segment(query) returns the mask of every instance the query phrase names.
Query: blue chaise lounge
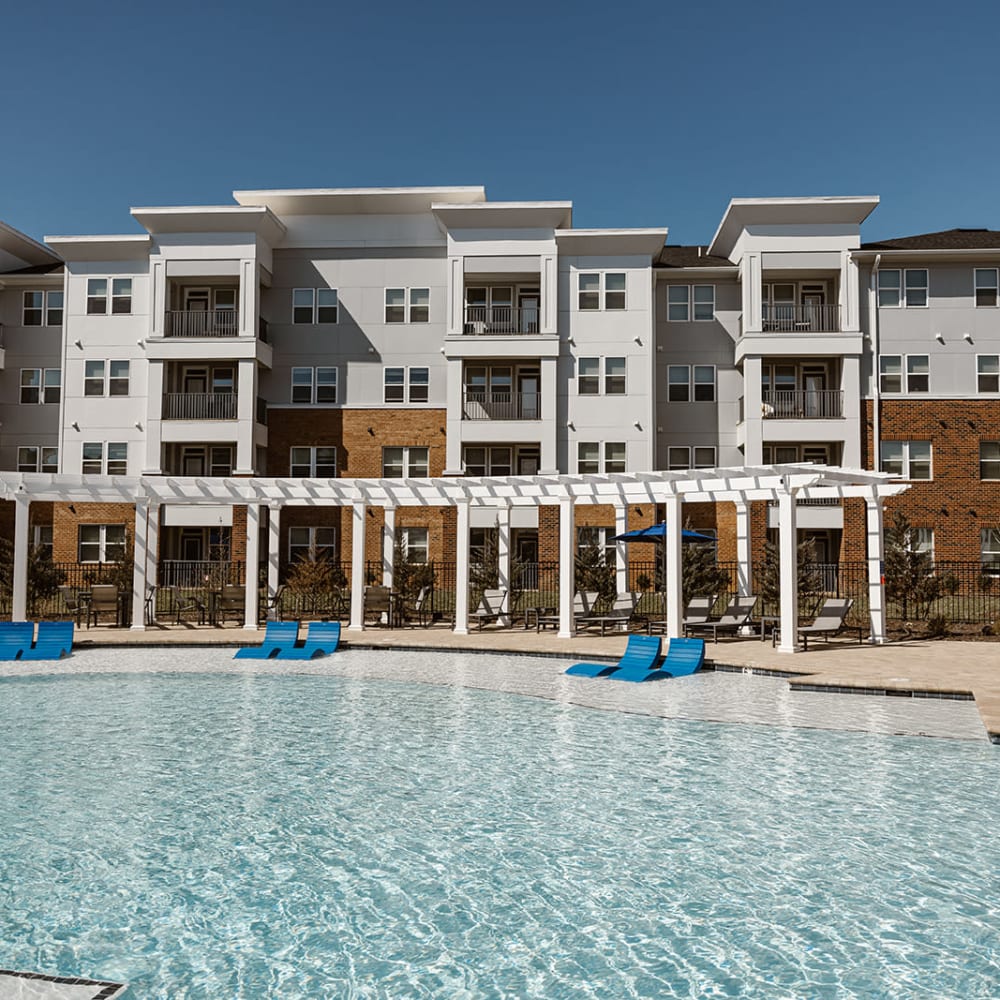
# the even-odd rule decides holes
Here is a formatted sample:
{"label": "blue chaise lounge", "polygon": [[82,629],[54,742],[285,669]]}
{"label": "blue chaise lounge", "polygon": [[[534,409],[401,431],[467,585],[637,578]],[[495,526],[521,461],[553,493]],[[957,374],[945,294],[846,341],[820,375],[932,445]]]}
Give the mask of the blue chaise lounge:
{"label": "blue chaise lounge", "polygon": [[284,650],[289,650],[293,648],[297,640],[299,625],[298,621],[288,622],[281,622],[271,621],[267,623],[264,640],[259,646],[239,648],[233,658],[246,659],[271,659],[280,656]]}
{"label": "blue chaise lounge", "polygon": [[651,671],[660,659],[662,642],[661,637],[633,634],[629,636],[625,652],[617,664],[577,663],[564,672],[569,675],[591,677],[603,677],[611,675],[621,669],[639,670]]}
{"label": "blue chaise lounge", "polygon": [[328,655],[336,651],[340,642],[341,626],[339,621],[309,622],[306,640],[301,644],[296,643],[292,649],[284,649],[278,653],[277,659],[305,660]]}
{"label": "blue chaise lounge", "polygon": [[641,663],[634,666],[624,666],[609,675],[609,679],[633,682],[641,682],[668,679],[693,674],[703,665],[705,653],[705,644],[703,639],[672,638],[669,643],[668,652],[661,667],[645,668]]}
{"label": "blue chaise lounge", "polygon": [[23,658],[23,653],[31,648],[34,634],[34,622],[9,622],[0,622],[0,660],[17,660]]}
{"label": "blue chaise lounge", "polygon": [[74,624],[72,620],[62,620],[58,621],[39,621],[37,636],[34,644],[24,650],[21,660],[49,660],[58,659],[71,654],[74,634]]}

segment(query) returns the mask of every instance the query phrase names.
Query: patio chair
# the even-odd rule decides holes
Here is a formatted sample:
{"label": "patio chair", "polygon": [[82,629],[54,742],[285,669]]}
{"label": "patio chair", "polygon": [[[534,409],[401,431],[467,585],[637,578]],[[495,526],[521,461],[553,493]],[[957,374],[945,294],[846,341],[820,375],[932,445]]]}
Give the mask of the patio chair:
{"label": "patio chair", "polygon": [[110,584],[94,584],[91,589],[91,595],[88,610],[88,622],[92,621],[96,627],[101,614],[112,614],[113,623],[116,627],[119,623],[119,614],[120,608],[118,587]]}
{"label": "patio chair", "polygon": [[705,640],[693,638],[671,638],[669,644],[668,651],[663,663],[658,669],[654,663],[653,668],[644,668],[642,664],[624,666],[607,675],[609,679],[633,682],[641,682],[670,679],[695,673],[703,665],[705,653]]}
{"label": "patio chair", "polygon": [[157,586],[152,584],[146,584],[146,593],[144,605],[144,618],[145,624],[153,624],[155,620],[155,609],[154,605]]}
{"label": "patio chair", "polygon": [[246,593],[244,586],[240,585],[224,585],[218,595],[215,609],[214,624],[224,623],[227,617],[233,617],[238,621],[242,621],[245,615]]}
{"label": "patio chair", "polygon": [[637,594],[633,592],[622,592],[617,594],[610,609],[602,614],[593,614],[580,620],[584,626],[600,625],[602,637],[606,632],[606,628],[610,625],[616,627],[627,627],[634,615],[637,602]]}
{"label": "patio chair", "polygon": [[178,586],[168,586],[160,589],[162,594],[169,595],[171,612],[175,615],[175,624],[181,624],[183,615],[190,611],[197,611],[199,624],[205,625],[207,610],[203,601],[194,594],[182,592]]}
{"label": "patio chair", "polygon": [[383,586],[373,586],[365,587],[363,617],[365,621],[373,620],[374,624],[382,624],[384,619],[385,623],[389,628],[393,627],[394,600],[390,588]]}
{"label": "patio chair", "polygon": [[428,625],[431,620],[431,590],[430,586],[423,586],[416,597],[411,601],[403,598],[400,603],[400,619],[403,624],[408,624],[414,620],[422,626]]}
{"label": "patio chair", "polygon": [[74,617],[77,626],[80,626],[81,620],[85,605],[80,599],[78,589],[70,586],[59,586],[58,590],[62,598],[67,612]]}
{"label": "patio chair", "polygon": [[269,620],[281,620],[281,604],[284,593],[287,588],[287,584],[280,584],[272,595],[268,596],[263,593],[263,617]]}
{"label": "patio chair", "polygon": [[55,660],[71,654],[74,631],[74,624],[71,619],[61,621],[39,621],[37,637],[33,645],[25,649],[21,657],[22,660]]}
{"label": "patio chair", "polygon": [[[691,625],[707,623],[718,596],[717,593],[705,596],[693,597],[686,606],[682,623],[684,627]],[[648,621],[647,626],[647,634],[666,631],[666,621]]]}
{"label": "patio chair", "polygon": [[266,626],[264,639],[259,645],[239,648],[234,655],[234,659],[272,659],[277,657],[283,652],[294,648],[298,634],[299,622],[277,622],[271,621]]}
{"label": "patio chair", "polygon": [[[802,639],[804,652],[808,650],[808,640],[810,636],[822,636],[827,642],[830,637],[845,631],[858,633],[859,644],[863,643],[864,627],[846,624],[846,618],[853,604],[853,598],[827,598],[812,623],[797,629],[797,635]],[[780,634],[780,626],[772,631],[772,646],[776,640],[776,635]]]}
{"label": "patio chair", "polygon": [[31,649],[34,633],[34,622],[14,622],[2,621],[0,625],[0,660],[9,661],[22,659],[25,651]]}
{"label": "patio chair", "polygon": [[621,669],[649,672],[654,669],[661,656],[662,641],[660,637],[634,634],[629,636],[625,652],[619,661],[611,664],[583,663],[574,664],[564,672],[569,675],[595,678],[609,676]]}
{"label": "patio chair", "polygon": [[756,595],[736,597],[732,600],[721,617],[717,620],[697,623],[685,624],[684,628],[685,636],[690,632],[712,632],[713,641],[717,643],[719,633],[736,635],[748,622],[758,601]]}
{"label": "patio chair", "polygon": [[306,639],[303,644],[296,643],[291,648],[285,647],[279,650],[276,658],[283,660],[306,660],[326,656],[336,651],[339,645],[341,633],[341,626],[339,621],[309,622]]}
{"label": "patio chair", "polygon": [[480,603],[472,617],[476,618],[480,631],[484,624],[492,621],[497,623],[505,614],[504,606],[507,595],[506,589],[488,589],[483,592]]}
{"label": "patio chair", "polygon": [[[574,623],[574,627],[579,627],[582,621],[590,616],[599,598],[599,592],[593,591],[583,592],[577,591],[574,596],[572,611]],[[558,629],[560,622],[560,614],[547,614],[535,613],[536,632],[549,625]]]}

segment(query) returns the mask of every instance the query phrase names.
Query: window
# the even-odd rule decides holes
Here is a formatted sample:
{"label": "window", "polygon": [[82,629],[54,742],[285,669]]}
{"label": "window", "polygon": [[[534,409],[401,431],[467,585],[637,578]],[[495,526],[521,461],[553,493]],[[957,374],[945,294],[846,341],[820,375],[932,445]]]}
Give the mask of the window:
{"label": "window", "polygon": [[622,357],[605,358],[604,365],[604,390],[606,395],[624,395],[626,391],[626,359]]}
{"label": "window", "polygon": [[983,528],[981,532],[981,557],[983,570],[991,575],[1000,575],[1000,528]]}
{"label": "window", "polygon": [[670,365],[668,369],[668,401],[674,402],[703,401],[715,401],[716,368],[711,365]]}
{"label": "window", "polygon": [[[90,278],[87,282],[87,304],[86,313],[92,315],[103,315],[108,313],[109,297],[109,278]],[[110,299],[111,313],[117,315],[131,314],[132,308],[132,278],[115,278],[110,280]]]}
{"label": "window", "polygon": [[20,375],[20,402],[33,404],[42,403],[59,403],[61,394],[61,369],[22,369]]}
{"label": "window", "polygon": [[578,358],[578,395],[598,395],[600,391],[600,358],[582,358]]}
{"label": "window", "polygon": [[929,391],[929,357],[925,355],[908,355],[906,359],[907,381],[907,393],[925,393]]}
{"label": "window", "polygon": [[626,444],[622,442],[606,442],[603,446],[598,442],[578,442],[578,474],[620,473],[626,471]]}
{"label": "window", "polygon": [[980,355],[977,359],[977,388],[979,393],[995,393],[1000,392],[1000,355]]}
{"label": "window", "polygon": [[107,289],[108,283],[107,279],[91,278],[87,282],[87,314],[106,314],[108,302]]}
{"label": "window", "polygon": [[82,563],[107,562],[121,561],[125,558],[126,538],[125,525],[99,524],[79,525],[78,542],[78,561]]}
{"label": "window", "polygon": [[129,368],[130,366],[128,361],[110,361],[109,365],[108,396],[127,396],[129,393]]}
{"label": "window", "polygon": [[399,532],[400,544],[406,559],[413,563],[424,564],[428,562],[429,549],[428,540],[428,529],[419,527],[400,527]]}
{"label": "window", "polygon": [[878,305],[884,307],[926,307],[928,303],[928,271],[924,269],[907,269],[902,272],[898,269],[879,270],[878,277]]}
{"label": "window", "polygon": [[323,559],[333,560],[335,556],[336,538],[336,529],[332,527],[307,527],[296,526],[288,528],[289,562],[294,563],[298,561],[315,561]]}
{"label": "window", "polygon": [[382,460],[382,475],[386,478],[423,478],[429,475],[429,449],[425,447],[404,447],[383,447]]}
{"label": "window", "polygon": [[291,373],[291,402],[305,404],[337,404],[338,369],[334,367],[293,367]]}
{"label": "window", "polygon": [[227,446],[218,446],[209,448],[209,475],[212,477],[225,477],[231,475],[232,469],[232,449]]}
{"label": "window", "polygon": [[899,475],[908,480],[930,480],[932,476],[931,466],[932,446],[930,441],[895,441],[883,440],[881,446],[882,472]]}
{"label": "window", "polygon": [[976,268],[974,280],[975,290],[975,307],[994,307],[998,305],[998,268]]}
{"label": "window", "polygon": [[622,272],[581,272],[578,276],[578,308],[582,311],[599,311],[602,307],[606,311],[621,311],[626,309],[626,274]]}
{"label": "window", "polygon": [[[85,362],[84,385],[84,396],[127,396],[129,392],[130,361],[114,360],[106,362],[102,360],[90,360]],[[108,377],[105,385],[105,376],[107,372]]]}
{"label": "window", "polygon": [[112,314],[130,314],[132,302],[132,279],[117,278],[112,280]]}
{"label": "window", "polygon": [[465,471],[468,476],[508,476],[512,474],[512,448],[503,446],[494,446],[490,447],[466,447],[463,451],[463,463]]}
{"label": "window", "polygon": [[902,357],[898,355],[880,357],[879,367],[880,377],[880,392],[885,394],[902,392]]}
{"label": "window", "polygon": [[904,284],[905,302],[906,307],[925,307],[928,303],[928,273],[926,269],[906,269],[905,274]]}
{"label": "window", "polygon": [[697,446],[693,447],[681,446],[669,446],[667,454],[667,463],[669,471],[677,471],[691,469],[707,469],[716,467],[716,448],[712,446]]}
{"label": "window", "polygon": [[1000,441],[982,441],[979,446],[980,478],[984,480],[1000,480]]}
{"label": "window", "polygon": [[338,289],[323,288],[319,289],[301,288],[293,289],[292,304],[292,324],[336,323],[339,321]]}
{"label": "window", "polygon": [[51,560],[53,555],[53,525],[34,525],[32,533],[32,549],[39,552],[45,557]]}
{"label": "window", "polygon": [[934,553],[934,532],[933,528],[927,527],[911,527],[908,539],[908,547],[911,552],[927,555],[933,565]]}
{"label": "window", "polygon": [[690,319],[697,321],[711,321],[715,319],[715,285],[673,285],[668,287],[668,308],[667,317],[668,321],[686,322]]}
{"label": "window", "polygon": [[604,565],[615,566],[616,556],[617,543],[612,540],[616,533],[615,527],[604,527],[589,526],[577,528],[577,545],[578,551],[584,549],[593,547],[599,549],[603,557]]}
{"label": "window", "polygon": [[85,361],[84,396],[104,396],[105,369],[105,361]]}
{"label": "window", "polygon": [[82,447],[82,454],[81,473],[86,474],[103,474],[121,476],[127,475],[127,451],[128,447],[126,442],[108,442],[106,446],[103,442],[85,442]]}
{"label": "window", "polygon": [[429,369],[424,367],[403,368],[399,367],[386,367],[384,371],[384,402],[427,402],[429,390]]}
{"label": "window", "polygon": [[58,469],[58,448],[52,447],[25,446],[17,448],[17,472],[29,472],[56,473]]}
{"label": "window", "polygon": [[22,326],[61,326],[63,319],[63,293],[60,289],[51,291],[24,291],[23,296],[23,311]]}
{"label": "window", "polygon": [[385,323],[425,323],[429,321],[429,288],[385,288]]}
{"label": "window", "polygon": [[290,476],[300,478],[332,478],[337,476],[336,447],[292,447],[290,451]]}

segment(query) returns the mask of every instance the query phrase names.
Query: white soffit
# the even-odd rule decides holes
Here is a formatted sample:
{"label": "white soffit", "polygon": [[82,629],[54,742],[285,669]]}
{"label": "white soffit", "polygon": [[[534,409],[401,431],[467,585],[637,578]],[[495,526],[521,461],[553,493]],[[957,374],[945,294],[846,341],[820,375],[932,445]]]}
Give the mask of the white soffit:
{"label": "white soffit", "polygon": [[137,207],[130,209],[131,215],[149,232],[155,234],[216,233],[253,232],[270,243],[279,242],[284,236],[286,231],[284,226],[271,210],[265,207],[226,206]]}
{"label": "white soffit", "polygon": [[542,202],[486,202],[462,205],[441,201],[430,206],[441,227],[447,230],[469,229],[482,230],[543,229],[547,230],[570,226],[572,218],[572,202],[566,201]]}
{"label": "white soffit", "polygon": [[35,266],[59,263],[60,259],[58,255],[47,247],[16,229],[0,221],[0,247],[29,266]]}
{"label": "white soffit", "polygon": [[294,189],[239,191],[233,192],[234,201],[243,206],[263,206],[280,216],[287,215],[318,215],[413,214],[429,212],[433,203],[441,201],[458,204],[469,204],[485,201],[485,188],[478,186],[469,187],[357,188]]}
{"label": "white soffit", "polygon": [[146,234],[127,234],[121,235],[78,236],[46,236],[44,241],[67,261],[102,261],[143,260],[148,258],[152,238]]}
{"label": "white soffit", "polygon": [[162,510],[163,526],[207,527],[226,526],[231,527],[233,522],[232,505],[196,505],[164,504]]}
{"label": "white soffit", "polygon": [[556,231],[555,235],[560,253],[571,255],[631,255],[654,256],[660,253],[667,239],[668,229],[663,228],[619,229],[569,229]]}

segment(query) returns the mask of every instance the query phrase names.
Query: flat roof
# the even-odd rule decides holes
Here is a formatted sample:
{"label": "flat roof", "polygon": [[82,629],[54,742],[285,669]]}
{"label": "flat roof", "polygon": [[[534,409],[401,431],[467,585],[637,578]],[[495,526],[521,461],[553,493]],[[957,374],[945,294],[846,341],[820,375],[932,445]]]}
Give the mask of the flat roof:
{"label": "flat roof", "polygon": [[259,206],[268,208],[279,216],[285,215],[364,214],[413,214],[429,212],[433,203],[471,204],[486,201],[485,187],[480,186],[434,187],[322,188],[304,189],[243,190],[233,192],[234,199],[240,206]]}

